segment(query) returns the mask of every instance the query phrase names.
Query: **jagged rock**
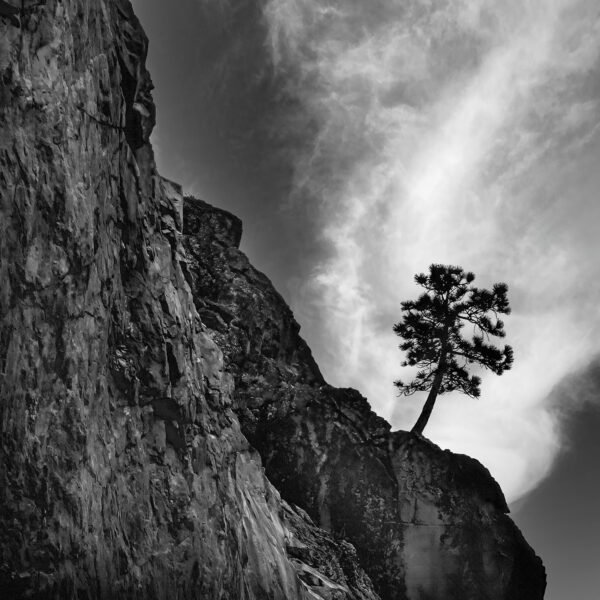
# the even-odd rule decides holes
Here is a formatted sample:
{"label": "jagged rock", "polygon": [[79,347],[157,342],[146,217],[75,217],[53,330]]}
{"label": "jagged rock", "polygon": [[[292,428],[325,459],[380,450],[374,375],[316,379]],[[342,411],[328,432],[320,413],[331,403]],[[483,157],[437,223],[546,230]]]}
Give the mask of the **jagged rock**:
{"label": "jagged rock", "polygon": [[186,599],[197,598],[293,599],[335,598],[376,600],[377,596],[347,542],[338,541],[286,504],[264,475],[259,456],[249,445],[232,410],[233,378],[225,369],[215,335],[202,324],[185,278],[187,260],[181,242],[183,197],[178,186],[157,176],[149,138],[154,122],[151,81],[144,64],[148,42],[126,0],[48,0],[27,4],[18,30],[0,19],[0,523],[0,597],[10,599]]}
{"label": "jagged rock", "polygon": [[[299,327],[287,306],[266,277],[255,270],[239,250],[238,228],[230,215],[189,197],[184,206],[184,243],[189,255],[187,274],[197,307],[208,327],[213,328],[235,382],[234,403],[244,432],[263,458],[267,475],[287,500],[303,507],[318,524],[355,544],[359,559],[383,599],[432,600],[531,600],[544,598],[545,574],[541,563],[508,516],[504,495],[489,473],[477,460],[443,451],[424,438],[405,432],[391,432],[389,424],[374,414],[366,400],[355,390],[334,388],[326,385],[299,333]],[[225,313],[234,316],[227,322],[215,318]]]}

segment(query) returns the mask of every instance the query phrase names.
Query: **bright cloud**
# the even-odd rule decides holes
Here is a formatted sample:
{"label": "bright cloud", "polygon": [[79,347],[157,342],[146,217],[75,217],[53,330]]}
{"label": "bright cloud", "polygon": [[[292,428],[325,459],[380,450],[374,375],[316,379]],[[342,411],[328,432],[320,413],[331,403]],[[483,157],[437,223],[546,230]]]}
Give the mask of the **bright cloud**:
{"label": "bright cloud", "polygon": [[[459,264],[477,274],[478,285],[507,281],[514,315],[506,319],[507,339],[515,348],[515,368],[500,378],[485,375],[480,402],[458,396],[441,397],[426,433],[441,445],[480,458],[498,478],[510,500],[525,494],[546,474],[559,448],[560,429],[547,395],[562,378],[599,350],[600,241],[589,223],[600,216],[595,195],[600,178],[596,172],[600,151],[599,61],[600,41],[600,8],[595,0],[470,1],[380,0],[374,2],[322,0],[268,0],[265,12],[273,61],[297,109],[284,124],[305,143],[295,156],[295,200],[318,202],[332,255],[317,266],[310,281],[298,291],[295,309],[326,376],[333,384],[358,387],[395,427],[410,428],[423,399],[397,399],[391,382],[401,376],[400,355],[390,327],[399,317],[399,301],[418,295],[411,277],[435,262]],[[303,310],[320,318],[303,321]]]}

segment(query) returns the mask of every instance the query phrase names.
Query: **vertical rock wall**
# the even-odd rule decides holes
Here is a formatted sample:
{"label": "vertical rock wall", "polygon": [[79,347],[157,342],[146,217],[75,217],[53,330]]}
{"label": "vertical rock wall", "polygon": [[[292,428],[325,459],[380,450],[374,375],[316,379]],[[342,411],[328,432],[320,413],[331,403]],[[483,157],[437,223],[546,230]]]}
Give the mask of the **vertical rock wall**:
{"label": "vertical rock wall", "polygon": [[66,599],[267,598],[377,598],[368,579],[357,565],[354,549],[314,526],[307,515],[288,506],[264,476],[258,455],[249,445],[231,408],[234,381],[224,368],[222,353],[197,313],[184,274],[187,260],[180,242],[183,200],[179,188],[157,176],[149,136],[155,121],[151,81],[144,67],[147,41],[126,0],[25,0],[17,17],[0,15],[0,396],[0,595],[4,598]]}

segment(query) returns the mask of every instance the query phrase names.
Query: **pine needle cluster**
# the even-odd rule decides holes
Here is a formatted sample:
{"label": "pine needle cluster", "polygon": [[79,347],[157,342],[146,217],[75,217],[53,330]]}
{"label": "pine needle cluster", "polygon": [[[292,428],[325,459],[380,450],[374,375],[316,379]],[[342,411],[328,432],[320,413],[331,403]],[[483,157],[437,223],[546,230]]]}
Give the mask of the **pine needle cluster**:
{"label": "pine needle cluster", "polygon": [[[402,366],[416,366],[419,370],[415,378],[408,384],[399,380],[394,382],[402,395],[409,395],[419,391],[431,390],[423,412],[413,431],[421,433],[428,419],[437,395],[445,392],[460,391],[472,397],[479,397],[481,381],[479,377],[468,372],[469,365],[478,364],[499,375],[511,368],[513,361],[513,349],[507,344],[502,350],[490,343],[492,337],[505,338],[504,323],[498,315],[511,313],[507,296],[508,286],[504,283],[495,283],[491,291],[473,286],[475,275],[457,266],[434,264],[429,267],[429,274],[420,273],[415,276],[415,282],[426,290],[417,299],[402,302],[403,318],[393,326],[394,332],[402,338],[400,349],[407,354]],[[465,337],[465,327],[468,333]]]}

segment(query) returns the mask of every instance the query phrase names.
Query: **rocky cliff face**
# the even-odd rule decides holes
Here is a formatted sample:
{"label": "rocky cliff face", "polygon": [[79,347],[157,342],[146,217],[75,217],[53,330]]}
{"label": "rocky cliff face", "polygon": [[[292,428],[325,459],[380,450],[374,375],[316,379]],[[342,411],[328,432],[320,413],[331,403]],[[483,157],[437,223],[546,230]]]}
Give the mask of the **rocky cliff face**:
{"label": "rocky cliff face", "polygon": [[354,389],[335,389],[325,383],[304,341],[298,335],[299,328],[287,306],[263,274],[257,272],[239,250],[240,224],[234,216],[191,198],[185,199],[183,244],[189,257],[187,276],[197,307],[223,351],[227,370],[234,376],[234,407],[246,436],[261,455],[268,476],[286,500],[302,506],[319,525],[349,540],[356,547],[359,559],[382,598],[416,600],[529,600],[543,597],[545,585],[544,568],[509,517],[504,495],[488,471],[477,460],[443,451],[424,438],[400,431],[391,433],[389,424],[372,412],[367,401]]}
{"label": "rocky cliff face", "polygon": [[25,0],[19,12],[0,12],[0,463],[0,593],[7,598],[67,599],[267,598],[529,600],[543,597],[544,569],[507,516],[502,494],[483,466],[402,432],[393,433],[356,391],[331,389],[322,377],[290,311],[265,276],[253,269],[239,249],[240,220],[200,201],[183,198],[179,187],[157,175],[149,139],[155,120],[150,79],[144,65],[147,41],[127,0]]}
{"label": "rocky cliff face", "polygon": [[181,243],[182,199],[177,187],[157,177],[148,137],[153,125],[151,82],[144,65],[147,42],[127,1],[50,1],[33,5],[21,15],[21,29],[2,21],[2,93],[0,149],[0,208],[1,330],[0,589],[5,598],[312,598],[319,597],[376,598],[369,581],[357,565],[353,547],[314,526],[304,512],[291,509],[265,477],[257,453],[249,445],[232,410],[233,379],[224,367],[221,351],[196,310],[184,274],[186,259]]}

